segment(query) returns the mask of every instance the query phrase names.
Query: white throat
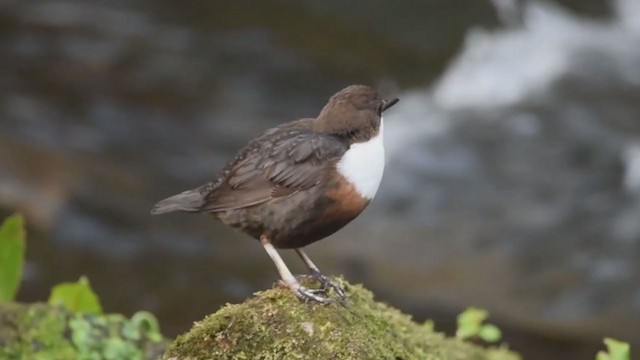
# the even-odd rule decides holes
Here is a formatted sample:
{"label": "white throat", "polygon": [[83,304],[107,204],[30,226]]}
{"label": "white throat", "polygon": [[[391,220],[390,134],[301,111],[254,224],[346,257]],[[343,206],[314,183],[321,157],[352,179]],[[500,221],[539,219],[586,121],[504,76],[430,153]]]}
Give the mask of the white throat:
{"label": "white throat", "polygon": [[373,199],[377,191],[382,178],[385,162],[385,154],[383,140],[383,121],[381,117],[379,132],[376,136],[365,142],[357,143],[352,144],[337,164],[337,169],[347,180],[353,184],[360,195],[367,199]]}

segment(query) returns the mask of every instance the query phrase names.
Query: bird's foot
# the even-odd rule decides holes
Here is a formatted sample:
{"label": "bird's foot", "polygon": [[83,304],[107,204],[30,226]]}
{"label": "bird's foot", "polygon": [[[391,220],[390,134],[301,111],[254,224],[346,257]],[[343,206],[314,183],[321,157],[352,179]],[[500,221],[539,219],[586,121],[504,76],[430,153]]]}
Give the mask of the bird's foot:
{"label": "bird's foot", "polygon": [[[326,292],[326,288],[312,289],[302,286],[298,283],[293,284],[289,285],[284,280],[279,280],[277,285],[289,288],[299,299],[305,302],[314,301],[318,302],[322,304],[327,304],[335,302],[335,300],[327,297],[323,296]],[[296,276],[296,280],[301,278],[308,279],[313,277],[310,275],[299,275],[301,276]]]}
{"label": "bird's foot", "polygon": [[312,270],[310,274],[299,275],[295,277],[300,280],[301,279],[307,280],[312,279],[318,281],[322,286],[320,290],[326,294],[326,293],[329,288],[333,289],[343,303],[348,303],[348,299],[346,294],[343,288],[336,282],[330,279],[322,274],[318,271],[314,271]]}
{"label": "bird's foot", "polygon": [[326,291],[327,287],[333,289],[343,303],[348,303],[348,299],[344,289],[336,282],[330,279],[318,272],[312,275],[322,284],[322,288]]}
{"label": "bird's foot", "polygon": [[315,301],[319,303],[324,304],[334,303],[335,301],[334,299],[323,296],[318,294],[326,292],[322,289],[311,289],[304,287],[300,286],[294,289],[293,289],[296,296],[304,302]]}

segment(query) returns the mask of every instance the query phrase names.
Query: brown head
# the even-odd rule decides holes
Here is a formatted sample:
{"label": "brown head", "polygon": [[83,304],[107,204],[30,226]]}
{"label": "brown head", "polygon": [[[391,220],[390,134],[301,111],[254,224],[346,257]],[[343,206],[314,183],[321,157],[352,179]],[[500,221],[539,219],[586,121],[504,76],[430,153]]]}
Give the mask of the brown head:
{"label": "brown head", "polygon": [[379,128],[382,115],[384,111],[398,102],[397,98],[387,100],[381,99],[376,91],[369,86],[361,85],[351,85],[332,96],[315,120],[314,128],[317,131],[347,138],[354,142],[358,142],[365,141],[377,134]]}

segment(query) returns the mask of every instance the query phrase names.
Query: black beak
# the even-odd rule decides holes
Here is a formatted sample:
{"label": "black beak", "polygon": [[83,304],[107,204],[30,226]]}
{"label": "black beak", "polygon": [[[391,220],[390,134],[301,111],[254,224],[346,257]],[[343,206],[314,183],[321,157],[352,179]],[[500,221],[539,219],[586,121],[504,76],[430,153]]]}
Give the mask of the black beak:
{"label": "black beak", "polygon": [[382,100],[382,103],[381,112],[383,112],[397,103],[400,100],[397,98],[392,98],[394,99],[386,100]]}

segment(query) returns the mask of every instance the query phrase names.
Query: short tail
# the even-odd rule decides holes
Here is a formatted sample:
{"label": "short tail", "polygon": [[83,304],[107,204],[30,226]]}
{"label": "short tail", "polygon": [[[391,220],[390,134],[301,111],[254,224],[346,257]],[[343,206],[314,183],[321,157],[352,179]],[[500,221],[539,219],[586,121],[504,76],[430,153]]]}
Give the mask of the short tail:
{"label": "short tail", "polygon": [[189,212],[197,212],[201,209],[203,202],[203,196],[198,189],[194,189],[183,192],[160,201],[152,208],[151,213],[152,215],[156,215],[178,211]]}

